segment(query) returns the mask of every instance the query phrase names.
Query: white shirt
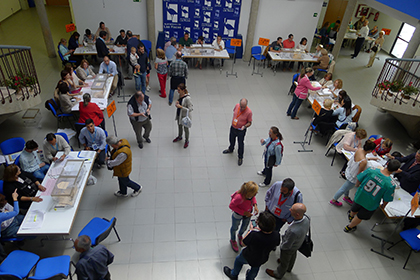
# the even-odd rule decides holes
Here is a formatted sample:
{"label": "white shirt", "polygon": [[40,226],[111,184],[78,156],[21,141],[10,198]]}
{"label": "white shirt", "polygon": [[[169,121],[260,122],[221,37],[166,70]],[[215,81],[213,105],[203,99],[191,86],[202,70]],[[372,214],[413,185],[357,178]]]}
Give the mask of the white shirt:
{"label": "white shirt", "polygon": [[364,26],[360,29],[359,34],[361,34],[357,36],[360,38],[364,38],[366,39],[368,35],[369,31],[369,28],[366,26]]}
{"label": "white shirt", "polygon": [[218,39],[215,39],[212,44],[212,47],[215,49],[219,50],[221,47],[221,49],[225,49],[225,44],[223,40],[222,39],[218,45],[217,40]]}

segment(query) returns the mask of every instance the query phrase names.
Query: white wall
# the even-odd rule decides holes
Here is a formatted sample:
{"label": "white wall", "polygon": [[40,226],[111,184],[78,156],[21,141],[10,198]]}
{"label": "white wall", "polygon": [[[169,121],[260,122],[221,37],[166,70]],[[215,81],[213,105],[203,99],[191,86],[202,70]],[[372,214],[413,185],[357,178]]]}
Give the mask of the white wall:
{"label": "white wall", "polygon": [[246,41],[248,25],[249,21],[251,6],[251,0],[242,0],[241,11],[239,25],[238,30],[238,34],[241,34],[243,37],[243,45],[244,45]]}
{"label": "white wall", "polygon": [[[99,26],[99,22],[103,21],[109,29],[114,39],[119,35],[119,29],[131,30],[135,34],[140,34],[141,39],[147,39],[147,26],[146,1],[144,0],[140,2],[133,2],[133,0],[88,0],[72,0],[72,4],[76,27],[80,34],[84,34],[85,29],[89,28],[94,34]],[[161,2],[161,0],[157,0],[156,2]]]}
{"label": "white wall", "polygon": [[274,42],[278,36],[279,36],[286,40],[289,33],[293,34],[295,43],[298,44],[303,36],[308,39],[308,46],[311,46],[316,26],[319,18],[312,15],[317,12],[319,17],[323,1],[324,0],[297,0],[293,1],[283,0],[261,0],[256,27],[254,41],[253,45],[257,45],[259,37],[267,38]]}

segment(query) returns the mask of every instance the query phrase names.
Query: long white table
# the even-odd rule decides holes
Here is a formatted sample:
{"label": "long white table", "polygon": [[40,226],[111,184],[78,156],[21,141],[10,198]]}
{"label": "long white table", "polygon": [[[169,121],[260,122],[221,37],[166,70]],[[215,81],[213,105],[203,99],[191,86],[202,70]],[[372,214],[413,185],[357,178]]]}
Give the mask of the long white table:
{"label": "long white table", "polygon": [[[83,151],[87,153],[87,158],[85,158],[84,165],[85,170],[79,183],[75,202],[73,207],[70,208],[58,209],[53,208],[55,204],[50,194],[55,184],[55,180],[57,176],[53,176],[52,171],[56,164],[52,164],[47,174],[42,183],[47,189],[46,193],[38,192],[37,196],[41,195],[43,201],[39,202],[33,202],[30,207],[18,231],[17,235],[30,235],[28,236],[44,235],[48,236],[55,235],[69,235],[80,204],[89,175],[91,172],[96,153],[95,151]],[[69,154],[68,158],[78,158],[79,151],[74,151]],[[34,227],[34,219],[43,219],[43,222]],[[37,217],[33,215],[34,211],[38,211],[44,217]],[[56,155],[61,156],[63,152],[60,152]]]}
{"label": "long white table", "polygon": [[[311,54],[300,51],[289,49],[283,49],[280,53],[268,51],[268,55],[270,56],[271,60],[277,63],[280,62],[290,61],[303,62],[310,62],[315,63],[319,60],[313,56],[315,54]],[[272,68],[273,71],[275,75],[276,73],[276,69],[275,64]],[[297,59],[296,55],[301,57]]]}
{"label": "long white table", "polygon": [[[90,45],[76,48],[74,52],[73,51],[73,55],[97,55],[97,52],[95,44],[88,44]],[[120,47],[112,45],[108,45],[106,46],[110,47],[114,49],[114,52],[110,52],[110,55],[125,55],[126,53],[126,47]]]}
{"label": "long white table", "polygon": [[[91,96],[91,102],[96,103],[99,107],[101,110],[105,110],[108,104],[108,99],[114,76],[111,77],[108,77],[104,87],[102,97],[95,97],[95,90],[91,90],[91,86],[94,80],[95,79],[86,79],[85,82],[89,84],[89,87],[82,87],[82,88],[78,95],[74,96],[80,98],[80,102],[84,99],[82,97],[84,93],[89,93]],[[79,102],[72,107],[72,111],[79,111]]]}
{"label": "long white table", "polygon": [[216,49],[212,55],[200,54],[191,53],[192,50],[194,50],[194,48],[184,48],[182,51],[182,53],[184,58],[213,58],[224,59],[228,59],[230,58],[228,53],[226,49],[225,49],[221,51],[216,51]]}

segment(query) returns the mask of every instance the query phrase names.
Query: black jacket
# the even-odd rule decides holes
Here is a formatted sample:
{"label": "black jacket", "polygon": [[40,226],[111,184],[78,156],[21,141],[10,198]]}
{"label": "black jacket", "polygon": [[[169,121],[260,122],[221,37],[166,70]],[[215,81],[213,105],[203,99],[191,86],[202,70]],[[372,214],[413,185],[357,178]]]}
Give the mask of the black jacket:
{"label": "black jacket", "polygon": [[104,41],[102,39],[98,38],[96,40],[96,48],[98,57],[102,58],[109,55],[109,50],[106,45]]}
{"label": "black jacket", "polygon": [[3,191],[6,198],[9,204],[13,205],[13,200],[12,193],[17,189],[19,205],[20,209],[29,209],[32,202],[30,201],[21,201],[21,196],[31,197],[35,197],[36,193],[38,192],[38,188],[35,183],[35,182],[39,180],[35,178],[32,174],[23,171],[19,176],[24,182],[22,183],[17,181],[9,182],[4,181]]}
{"label": "black jacket", "polygon": [[415,192],[419,187],[420,183],[420,164],[415,165],[411,169],[410,167],[414,162],[416,153],[413,153],[405,157],[400,158],[396,157],[396,159],[402,163],[404,163],[401,168],[402,172],[400,173],[395,174],[395,176],[399,181],[402,188],[408,192],[411,193]]}

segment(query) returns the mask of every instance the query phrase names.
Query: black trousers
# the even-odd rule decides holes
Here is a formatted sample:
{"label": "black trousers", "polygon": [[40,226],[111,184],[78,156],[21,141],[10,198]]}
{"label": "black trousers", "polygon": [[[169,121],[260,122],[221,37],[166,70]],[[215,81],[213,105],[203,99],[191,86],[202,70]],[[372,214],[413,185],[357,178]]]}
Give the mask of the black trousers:
{"label": "black trousers", "polygon": [[244,140],[246,133],[246,129],[242,130],[237,129],[232,126],[231,125],[229,139],[230,143],[229,150],[232,151],[234,150],[235,143],[236,141],[236,137],[238,140],[238,158],[241,159],[243,158],[244,150]]}
{"label": "black trousers", "polygon": [[353,56],[356,57],[357,57],[362,47],[365,40],[365,38],[357,38],[355,43],[355,47]]}

